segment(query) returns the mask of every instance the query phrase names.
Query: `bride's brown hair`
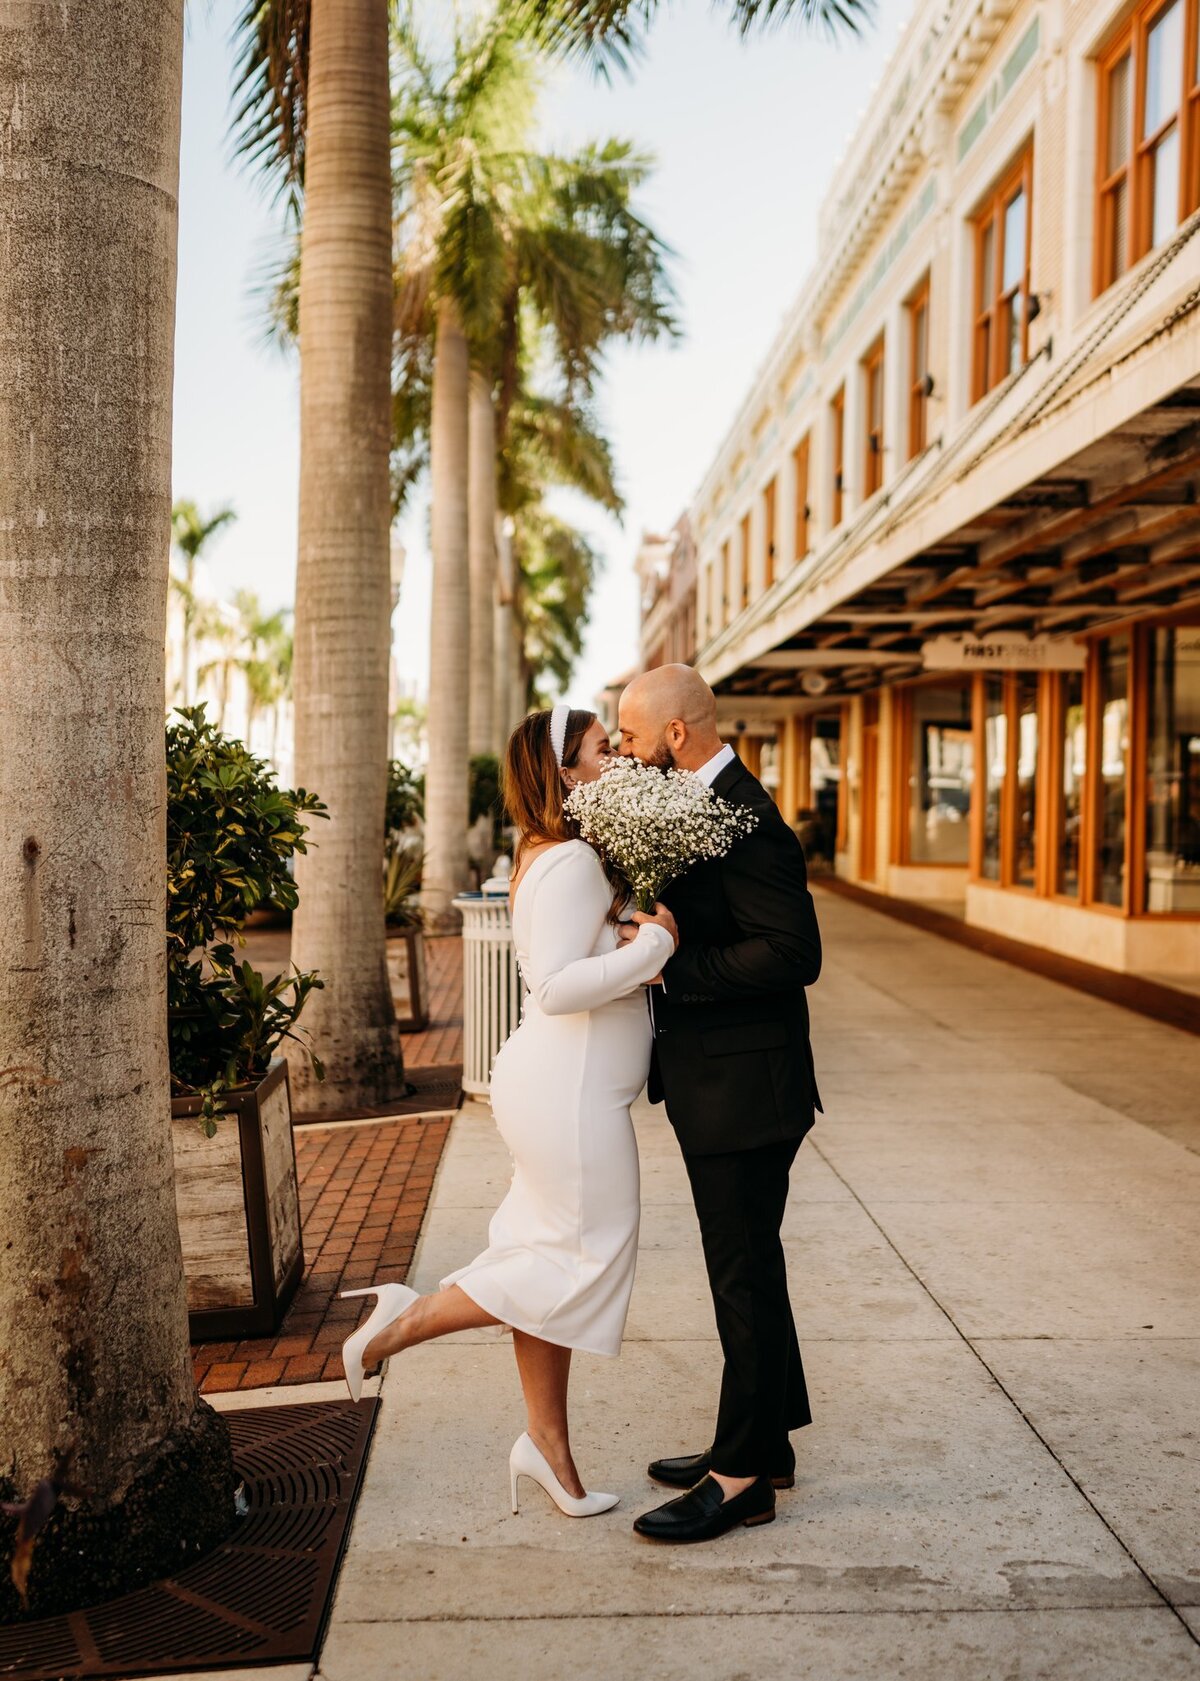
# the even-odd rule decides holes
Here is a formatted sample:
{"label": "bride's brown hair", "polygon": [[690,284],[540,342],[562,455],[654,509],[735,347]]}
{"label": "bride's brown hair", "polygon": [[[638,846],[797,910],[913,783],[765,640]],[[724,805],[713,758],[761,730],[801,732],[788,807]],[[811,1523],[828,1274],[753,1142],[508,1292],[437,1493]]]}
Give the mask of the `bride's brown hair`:
{"label": "bride's brown hair", "polygon": [[[527,845],[578,838],[578,827],[563,808],[566,793],[550,735],[551,712],[547,709],[531,713],[517,725],[507,743],[502,772],[502,798],[507,815],[517,830],[514,867],[519,870],[522,851]],[[598,715],[585,709],[572,709],[568,715],[563,746],[562,768],[569,769],[576,763],[585,737]],[[620,872],[605,862],[605,873],[614,891],[609,920],[614,922],[631,889]]]}

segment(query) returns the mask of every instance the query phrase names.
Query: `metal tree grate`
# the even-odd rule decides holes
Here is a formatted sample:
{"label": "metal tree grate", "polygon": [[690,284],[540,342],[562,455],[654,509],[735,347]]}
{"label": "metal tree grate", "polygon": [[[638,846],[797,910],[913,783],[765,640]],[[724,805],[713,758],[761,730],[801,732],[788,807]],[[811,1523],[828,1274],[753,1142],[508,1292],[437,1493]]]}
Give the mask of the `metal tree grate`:
{"label": "metal tree grate", "polygon": [[22,1681],[80,1681],[89,1677],[137,1675],[307,1659],[317,1655],[378,1403],[369,1399],[238,1410],[227,1413],[237,1470],[244,1484],[249,1510],[223,1544],[176,1575],[116,1600],[69,1615],[0,1628],[0,1676]]}

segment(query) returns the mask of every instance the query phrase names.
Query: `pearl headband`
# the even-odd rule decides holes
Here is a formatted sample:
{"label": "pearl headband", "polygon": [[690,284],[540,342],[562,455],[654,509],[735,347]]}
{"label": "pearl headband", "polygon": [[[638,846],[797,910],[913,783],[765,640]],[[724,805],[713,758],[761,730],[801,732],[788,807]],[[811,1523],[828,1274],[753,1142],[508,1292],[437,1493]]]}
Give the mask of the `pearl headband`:
{"label": "pearl headband", "polygon": [[567,726],[572,707],[561,702],[552,709],[549,728],[551,744],[558,766],[562,767]]}

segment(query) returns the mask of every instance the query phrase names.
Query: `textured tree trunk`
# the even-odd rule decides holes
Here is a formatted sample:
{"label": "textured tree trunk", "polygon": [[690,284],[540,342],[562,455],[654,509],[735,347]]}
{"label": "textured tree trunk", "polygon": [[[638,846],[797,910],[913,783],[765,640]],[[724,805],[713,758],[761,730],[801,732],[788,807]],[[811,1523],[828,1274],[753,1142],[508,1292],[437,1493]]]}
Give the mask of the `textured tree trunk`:
{"label": "textured tree trunk", "polygon": [[422,903],[432,927],[451,925],[455,919],[450,902],[468,880],[468,666],[470,646],[470,583],[468,557],[468,496],[469,373],[467,343],[453,309],[444,303],[439,309],[435,353],[431,447],[433,568],[425,848]]}
{"label": "textured tree trunk", "polygon": [[490,381],[475,371],[470,376],[469,417],[469,556],[470,592],[469,649],[469,751],[472,756],[491,753],[494,749],[494,607],[496,592],[496,429]]}
{"label": "textured tree trunk", "polygon": [[382,870],[388,739],[388,663],[390,634],[391,206],[387,0],[313,0],[299,313],[301,368],[301,479],[295,625],[295,778],[326,801],[331,817],[313,825],[311,851],[297,860],[298,908],[294,918],[292,956],[301,969],[319,970],[325,987],[310,998],[303,1023],[328,1071],[324,1084],[315,1081],[303,1056],[290,1058],[296,1107],[321,1112],[386,1104],[405,1090],[402,1055],[387,975]]}
{"label": "textured tree trunk", "polygon": [[498,520],[496,530],[497,586],[493,611],[493,751],[502,756],[516,721],[513,717],[508,651],[511,641],[511,624],[514,612],[514,560],[511,536],[505,520]]}
{"label": "textured tree trunk", "polygon": [[511,622],[508,652],[511,704],[514,727],[529,711],[529,676],[525,661],[523,628],[519,608],[515,606]]}
{"label": "textured tree trunk", "polygon": [[[0,9],[0,765],[0,1499],[22,1500],[57,1467],[88,1493],[60,1504],[34,1546],[27,1614],[42,1615],[95,1601],[154,1577],[216,1542],[235,1520],[228,1428],[196,1394],[189,1352],[184,1279],[175,1203],[166,1031],[164,661],[169,546],[171,413],[183,0],[60,3]],[[0,1515],[0,1622],[22,1613],[10,1576],[15,1523]]]}
{"label": "textured tree trunk", "polygon": [[494,714],[493,751],[502,756],[513,725],[510,717],[511,705],[510,683],[506,651],[511,635],[510,625],[513,608],[510,601],[497,600],[494,607]]}

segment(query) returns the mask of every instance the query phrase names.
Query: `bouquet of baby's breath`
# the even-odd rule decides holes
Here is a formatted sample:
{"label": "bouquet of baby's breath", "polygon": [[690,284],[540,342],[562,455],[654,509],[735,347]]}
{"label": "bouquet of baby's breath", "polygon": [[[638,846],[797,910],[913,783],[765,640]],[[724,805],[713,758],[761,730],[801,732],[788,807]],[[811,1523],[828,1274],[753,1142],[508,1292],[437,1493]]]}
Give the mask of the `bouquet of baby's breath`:
{"label": "bouquet of baby's breath", "polygon": [[724,856],[736,839],[754,829],[758,818],[749,808],[732,805],[715,795],[695,773],[684,770],[659,770],[631,757],[616,757],[598,779],[576,785],[564,802],[565,811],[578,825],[580,836],[594,846],[629,882],[640,910],[650,913],[663,888],[695,863]]}

